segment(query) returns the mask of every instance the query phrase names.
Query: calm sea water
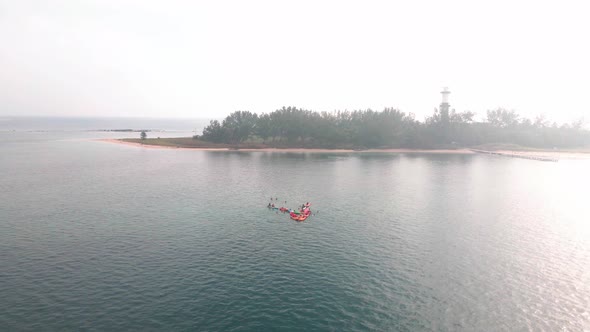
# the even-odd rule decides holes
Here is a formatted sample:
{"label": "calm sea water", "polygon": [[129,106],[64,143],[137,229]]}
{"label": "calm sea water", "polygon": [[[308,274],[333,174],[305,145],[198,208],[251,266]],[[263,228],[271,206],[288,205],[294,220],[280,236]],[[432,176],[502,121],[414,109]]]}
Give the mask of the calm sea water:
{"label": "calm sea water", "polygon": [[[322,154],[219,152],[145,149],[88,140],[92,137],[115,135],[111,133],[49,133],[1,132],[0,137],[0,329],[4,331],[118,331],[182,330],[241,331],[283,330],[384,331],[481,331],[515,330],[582,331],[590,328],[590,162],[582,160],[564,160],[552,163],[478,155]],[[291,208],[309,200],[317,214],[302,224],[264,208],[272,195]]]}

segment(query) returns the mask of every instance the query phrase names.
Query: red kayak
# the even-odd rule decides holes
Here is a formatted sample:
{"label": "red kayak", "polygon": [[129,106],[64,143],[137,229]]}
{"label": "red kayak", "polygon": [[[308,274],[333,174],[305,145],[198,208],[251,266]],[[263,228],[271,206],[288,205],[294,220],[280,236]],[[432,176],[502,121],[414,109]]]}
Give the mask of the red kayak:
{"label": "red kayak", "polygon": [[309,215],[307,214],[299,215],[291,214],[291,219],[301,222],[306,220],[307,219]]}

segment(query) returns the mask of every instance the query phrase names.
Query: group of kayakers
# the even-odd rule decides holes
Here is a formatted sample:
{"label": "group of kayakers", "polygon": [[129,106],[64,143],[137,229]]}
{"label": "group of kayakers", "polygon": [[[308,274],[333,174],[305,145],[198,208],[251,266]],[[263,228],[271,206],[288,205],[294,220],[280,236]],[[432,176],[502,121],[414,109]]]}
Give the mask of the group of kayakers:
{"label": "group of kayakers", "polygon": [[[271,202],[268,203],[267,207],[270,209],[274,209],[279,211],[283,213],[289,213],[291,219],[298,221],[303,221],[307,219],[312,213],[310,209],[311,204],[308,202],[301,205],[297,212],[296,210],[283,207],[276,207],[274,202],[278,202],[278,198],[271,198]],[[284,201],[285,204],[288,201]]]}
{"label": "group of kayakers", "polygon": [[[274,201],[278,202],[278,198],[274,198],[274,200],[272,196],[270,199],[271,202],[269,202],[267,207],[270,208],[274,208],[275,206],[276,205],[272,202]],[[284,201],[285,205],[287,202],[288,201]]]}

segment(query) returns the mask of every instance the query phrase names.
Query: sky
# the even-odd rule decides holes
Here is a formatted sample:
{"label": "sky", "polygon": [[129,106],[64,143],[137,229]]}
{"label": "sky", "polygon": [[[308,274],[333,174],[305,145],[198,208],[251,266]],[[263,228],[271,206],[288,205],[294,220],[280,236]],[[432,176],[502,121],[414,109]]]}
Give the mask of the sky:
{"label": "sky", "polygon": [[59,1],[0,0],[0,115],[165,117],[182,118],[221,118],[234,111],[270,112],[283,106],[294,106],[319,111],[326,111],[392,107],[415,114],[418,120],[430,115],[441,101],[440,90],[449,86],[451,108],[461,111],[474,111],[482,118],[487,110],[502,107],[513,110],[530,119],[542,113],[556,122],[570,122],[584,116],[590,121],[590,43],[588,38],[590,5],[589,1],[504,1],[425,1],[320,1],[257,1],[163,1],[81,0]]}

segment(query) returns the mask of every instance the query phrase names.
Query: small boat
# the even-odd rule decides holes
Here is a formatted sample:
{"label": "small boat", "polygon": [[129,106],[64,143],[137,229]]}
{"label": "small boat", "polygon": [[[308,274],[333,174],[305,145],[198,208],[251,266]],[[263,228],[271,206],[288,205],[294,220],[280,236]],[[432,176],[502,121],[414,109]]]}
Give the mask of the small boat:
{"label": "small boat", "polygon": [[309,215],[290,215],[291,219],[297,221],[301,222],[306,220],[307,219]]}
{"label": "small boat", "polygon": [[306,209],[299,213],[295,212],[291,212],[290,214],[290,218],[293,220],[300,221],[304,221],[311,215],[311,211],[308,209]]}

